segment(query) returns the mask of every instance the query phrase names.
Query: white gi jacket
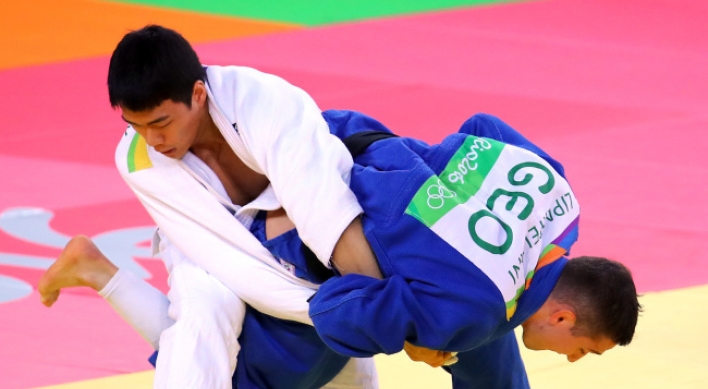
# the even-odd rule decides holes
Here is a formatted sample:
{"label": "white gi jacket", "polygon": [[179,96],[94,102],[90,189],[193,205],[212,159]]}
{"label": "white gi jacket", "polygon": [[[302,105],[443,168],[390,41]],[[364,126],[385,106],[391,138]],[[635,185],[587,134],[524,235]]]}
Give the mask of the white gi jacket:
{"label": "white gi jacket", "polygon": [[[207,69],[209,106],[210,115],[235,153],[251,169],[268,177],[275,196],[297,228],[302,239],[327,266],[336,243],[344,230],[362,210],[348,186],[352,158],[339,139],[331,135],[318,107],[308,94],[278,77],[249,68],[212,66]],[[190,259],[218,279],[248,304],[261,312],[280,318],[311,324],[306,301],[318,286],[295,277],[276,263],[270,254],[189,171],[181,161],[168,158],[152,149],[130,126],[116,149],[116,163],[119,171],[163,233]]]}

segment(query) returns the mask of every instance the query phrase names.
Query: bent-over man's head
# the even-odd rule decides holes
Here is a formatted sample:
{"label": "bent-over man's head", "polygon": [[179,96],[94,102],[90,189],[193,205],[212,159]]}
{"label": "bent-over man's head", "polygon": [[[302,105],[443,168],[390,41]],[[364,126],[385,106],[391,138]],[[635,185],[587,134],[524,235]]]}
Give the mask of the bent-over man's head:
{"label": "bent-over man's head", "polygon": [[618,344],[623,346],[629,344],[633,337],[641,307],[631,273],[623,264],[605,258],[585,256],[569,260],[548,299],[538,311],[523,323],[523,341],[526,347],[533,350],[550,350],[567,355],[569,362],[575,362],[588,353],[601,354]]}
{"label": "bent-over man's head", "polygon": [[198,137],[211,122],[207,107],[206,73],[196,53],[187,40],[175,31],[159,26],[151,25],[126,34],[118,44],[111,57],[108,74],[108,90],[111,107],[121,109],[123,119],[133,127],[155,150],[173,158],[181,158],[189,149]]}

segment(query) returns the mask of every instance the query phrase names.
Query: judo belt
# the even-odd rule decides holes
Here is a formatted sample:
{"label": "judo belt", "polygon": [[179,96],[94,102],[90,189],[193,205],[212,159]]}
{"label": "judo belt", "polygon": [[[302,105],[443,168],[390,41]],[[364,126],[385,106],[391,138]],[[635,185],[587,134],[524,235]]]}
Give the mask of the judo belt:
{"label": "judo belt", "polygon": [[[365,151],[368,146],[377,141],[398,136],[392,133],[373,130],[367,130],[350,135],[342,140],[345,145],[354,158],[355,157]],[[332,271],[324,266],[307,246],[302,245],[303,255],[305,259],[308,272],[321,280],[325,280],[330,278],[334,275]]]}
{"label": "judo belt", "polygon": [[368,146],[377,141],[398,136],[392,133],[373,130],[367,130],[350,135],[342,140],[345,145],[354,158],[365,150]]}

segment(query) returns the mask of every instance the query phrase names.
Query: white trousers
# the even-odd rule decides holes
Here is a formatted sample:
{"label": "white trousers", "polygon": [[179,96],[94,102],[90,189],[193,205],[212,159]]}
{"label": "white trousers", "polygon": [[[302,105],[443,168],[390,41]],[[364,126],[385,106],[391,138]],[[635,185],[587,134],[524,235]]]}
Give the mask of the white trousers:
{"label": "white trousers", "polygon": [[[171,288],[166,296],[146,282],[129,272],[119,271],[100,293],[127,322],[156,349],[160,350],[155,373],[154,388],[193,388],[230,389],[240,347],[238,341],[241,331],[246,306],[232,291],[180,253],[175,246],[164,240],[160,243],[161,254],[169,273],[168,283]],[[358,359],[352,358],[338,375],[323,388],[332,389],[375,389],[379,386],[373,358]]]}

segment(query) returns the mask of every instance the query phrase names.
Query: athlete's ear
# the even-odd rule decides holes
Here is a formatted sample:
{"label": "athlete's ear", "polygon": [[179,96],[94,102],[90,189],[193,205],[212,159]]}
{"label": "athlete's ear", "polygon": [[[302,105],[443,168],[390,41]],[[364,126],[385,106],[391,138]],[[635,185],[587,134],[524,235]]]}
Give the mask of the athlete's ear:
{"label": "athlete's ear", "polygon": [[549,315],[549,324],[552,326],[558,326],[569,329],[573,327],[576,321],[576,315],[572,310],[568,309],[561,309]]}
{"label": "athlete's ear", "polygon": [[193,90],[192,100],[192,104],[201,107],[205,104],[207,97],[207,92],[205,84],[202,80],[197,80],[194,85]]}

